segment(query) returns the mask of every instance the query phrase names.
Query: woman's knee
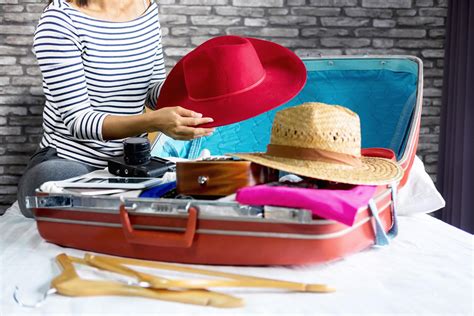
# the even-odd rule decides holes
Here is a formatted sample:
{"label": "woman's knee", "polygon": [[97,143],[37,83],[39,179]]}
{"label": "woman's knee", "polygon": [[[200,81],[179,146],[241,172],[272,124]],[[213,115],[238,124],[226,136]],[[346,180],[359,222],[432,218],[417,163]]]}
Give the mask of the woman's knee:
{"label": "woman's knee", "polygon": [[25,199],[27,196],[31,196],[35,194],[35,190],[40,187],[44,183],[50,181],[59,181],[78,176],[91,172],[94,169],[78,162],[70,161],[63,159],[54,159],[52,160],[44,161],[28,170],[25,173],[19,181],[17,197],[21,212],[27,217],[33,217],[31,210],[27,209]]}

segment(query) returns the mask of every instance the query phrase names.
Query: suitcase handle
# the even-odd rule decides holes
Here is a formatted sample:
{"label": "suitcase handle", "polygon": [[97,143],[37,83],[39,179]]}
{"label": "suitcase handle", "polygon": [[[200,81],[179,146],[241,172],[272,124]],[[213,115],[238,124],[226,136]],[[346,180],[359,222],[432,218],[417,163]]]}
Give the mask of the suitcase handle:
{"label": "suitcase handle", "polygon": [[132,227],[128,213],[123,203],[120,207],[120,218],[122,225],[122,229],[128,242],[133,244],[153,246],[158,247],[174,247],[189,248],[192,244],[196,230],[197,216],[197,209],[193,207],[189,208],[185,233],[167,232],[137,231]]}

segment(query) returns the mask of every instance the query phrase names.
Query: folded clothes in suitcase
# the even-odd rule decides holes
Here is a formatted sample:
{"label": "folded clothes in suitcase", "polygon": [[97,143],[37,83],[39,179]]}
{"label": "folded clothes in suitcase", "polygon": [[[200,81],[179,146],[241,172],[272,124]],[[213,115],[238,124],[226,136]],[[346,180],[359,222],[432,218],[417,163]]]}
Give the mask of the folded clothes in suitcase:
{"label": "folded clothes in suitcase", "polygon": [[343,57],[308,59],[304,61],[308,72],[308,81],[300,94],[287,104],[248,120],[218,128],[213,136],[189,142],[175,141],[162,136],[157,139],[153,151],[156,156],[169,157],[197,158],[203,149],[207,149],[214,155],[241,152],[263,152],[269,142],[272,120],[277,111],[306,102],[320,102],[343,105],[357,113],[361,120],[363,155],[384,157],[386,151],[366,148],[377,147],[392,149],[405,172],[403,179],[397,184],[378,186],[374,197],[368,205],[359,209],[353,225],[349,226],[331,220],[312,218],[310,211],[298,209],[248,206],[234,202],[182,199],[162,199],[99,197],[89,197],[61,194],[46,194],[39,192],[37,196],[28,198],[28,204],[34,211],[39,231],[42,237],[51,242],[65,246],[116,255],[146,259],[190,263],[238,265],[287,265],[325,262],[343,257],[376,244],[387,244],[387,235],[395,235],[397,230],[395,208],[396,189],[405,183],[415,156],[420,125],[422,92],[422,63],[418,58],[406,56],[383,57]]}

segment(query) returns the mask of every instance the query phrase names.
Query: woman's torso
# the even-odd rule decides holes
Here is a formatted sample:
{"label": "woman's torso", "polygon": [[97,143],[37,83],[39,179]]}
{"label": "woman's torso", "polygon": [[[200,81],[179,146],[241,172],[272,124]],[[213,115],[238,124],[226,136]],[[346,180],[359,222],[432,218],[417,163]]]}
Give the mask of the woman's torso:
{"label": "woman's torso", "polygon": [[[140,17],[128,22],[114,22],[104,21],[91,17],[76,9],[63,0],[53,2],[48,9],[63,11],[65,20],[61,21],[61,13],[56,23],[67,23],[77,39],[81,52],[90,106],[96,112],[117,115],[131,115],[143,113],[147,92],[153,82],[164,79],[165,75],[161,45],[161,34],[158,17],[157,6],[153,1]],[[107,159],[122,155],[122,140],[107,141],[80,139],[73,137],[64,122],[51,95],[50,87],[44,82],[44,90],[47,99],[44,112],[44,134],[40,147],[50,146],[56,148],[60,157],[79,161],[99,167],[105,167]],[[67,90],[68,82],[74,83],[74,73],[66,80],[61,76],[64,84],[61,88],[68,97],[72,95],[79,99],[86,96],[74,96],[74,92]],[[71,19],[66,21],[66,15]]]}

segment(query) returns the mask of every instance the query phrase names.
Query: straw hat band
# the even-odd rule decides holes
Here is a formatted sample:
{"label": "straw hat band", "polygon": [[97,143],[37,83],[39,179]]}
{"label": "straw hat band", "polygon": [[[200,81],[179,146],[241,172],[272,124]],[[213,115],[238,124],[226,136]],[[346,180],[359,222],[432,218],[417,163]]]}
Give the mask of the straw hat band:
{"label": "straw hat band", "polygon": [[333,163],[344,164],[349,165],[355,167],[360,167],[362,164],[359,157],[347,154],[328,151],[320,149],[299,147],[295,146],[280,145],[272,144],[268,144],[266,155],[277,157],[294,159],[319,161]]}

